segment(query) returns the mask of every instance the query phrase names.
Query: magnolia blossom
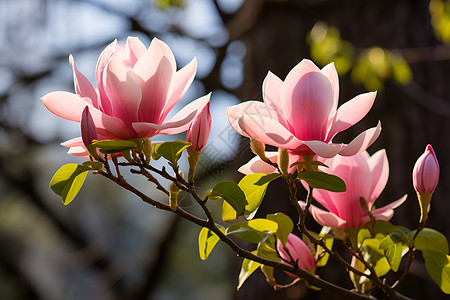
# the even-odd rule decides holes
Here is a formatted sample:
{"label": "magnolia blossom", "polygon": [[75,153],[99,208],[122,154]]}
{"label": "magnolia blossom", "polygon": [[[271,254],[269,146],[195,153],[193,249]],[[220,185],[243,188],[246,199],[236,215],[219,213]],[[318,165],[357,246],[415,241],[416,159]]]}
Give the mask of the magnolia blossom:
{"label": "magnolia blossom", "polygon": [[202,151],[206,145],[210,134],[211,128],[211,122],[210,105],[209,101],[206,106],[199,112],[196,118],[192,121],[191,125],[188,130],[187,136],[186,137],[186,141],[192,144],[186,151]]}
{"label": "magnolia blossom", "polygon": [[425,151],[418,159],[415,164],[413,171],[413,184],[415,189],[418,194],[432,194],[434,191],[438,183],[440,170],[436,155],[431,145],[427,144]]}
{"label": "magnolia blossom", "polygon": [[[124,45],[120,45],[115,41],[105,48],[98,60],[96,68],[97,89],[89,81],[77,68],[72,56],[68,57],[72,67],[76,94],[60,91],[49,93],[42,98],[43,103],[53,113],[65,119],[80,122],[83,110],[87,105],[94,122],[99,140],[111,139],[116,140],[125,140],[137,138],[147,138],[159,134],[174,134],[187,130],[198,111],[205,107],[209,100],[209,95],[200,98],[187,105],[170,119],[166,121],[167,115],[183,96],[194,79],[197,63],[195,58],[183,68],[177,71],[174,55],[168,46],[157,38],[153,39],[148,49],[144,45],[138,38],[129,37]],[[62,144],[70,148],[69,153],[82,156],[86,155],[81,136]]]}
{"label": "magnolia blossom", "polygon": [[309,271],[315,269],[316,266],[314,258],[310,250],[304,241],[297,236],[293,234],[289,234],[287,239],[286,246],[288,253],[280,240],[277,240],[277,248],[278,252],[282,258],[286,261],[291,261],[291,256],[294,261],[298,261],[297,264],[299,268]]}
{"label": "magnolia blossom", "polygon": [[[392,218],[394,211],[392,210],[402,204],[406,199],[406,195],[400,199],[380,208],[373,209],[374,202],[382,192],[387,182],[389,174],[389,166],[385,150],[383,149],[371,156],[365,151],[353,157],[345,157],[339,156],[323,161],[330,169],[323,168],[326,172],[337,176],[344,180],[347,188],[345,192],[331,192],[317,188],[313,192],[313,198],[329,211],[327,211],[311,205],[310,212],[317,222],[322,225],[340,229],[357,228],[364,226],[370,219],[369,215],[362,210],[360,199],[364,198],[368,207],[375,219],[388,221]],[[299,202],[304,208],[305,202]]]}
{"label": "magnolia blossom", "polygon": [[264,81],[262,89],[264,102],[254,101],[249,101],[228,108],[227,115],[230,124],[239,134],[276,147],[285,148],[298,155],[307,156],[316,154],[325,158],[331,158],[338,154],[345,156],[351,156],[362,152],[378,138],[381,130],[380,123],[375,127],[363,132],[347,145],[332,143],[333,137],[338,133],[350,127],[362,119],[372,107],[376,94],[372,92],[359,95],[347,102],[337,109],[339,92],[338,76],[333,63],[329,64],[320,70],[312,61],[305,59],[292,69],[287,76],[284,82],[270,71]]}
{"label": "magnolia blossom", "polygon": [[89,107],[87,106],[86,106],[82,113],[82,115],[80,123],[82,140],[85,146],[92,144],[93,141],[98,139],[94,121],[93,120],[92,116],[89,111]]}

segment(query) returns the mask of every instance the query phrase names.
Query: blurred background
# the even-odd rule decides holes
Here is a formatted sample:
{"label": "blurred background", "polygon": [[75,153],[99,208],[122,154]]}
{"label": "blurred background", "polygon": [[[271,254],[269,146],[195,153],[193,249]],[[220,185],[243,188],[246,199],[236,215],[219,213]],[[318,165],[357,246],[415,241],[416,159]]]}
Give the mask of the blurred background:
{"label": "blurred background", "polygon": [[[181,0],[0,0],[0,299],[200,299],[334,299],[331,293],[311,291],[301,284],[284,291],[273,291],[259,272],[255,272],[237,293],[236,288],[241,260],[224,245],[219,244],[206,262],[200,260],[197,245],[199,228],[168,213],[158,211],[104,179],[90,174],[78,197],[67,207],[47,186],[57,168],[66,163],[84,161],[67,154],[59,143],[79,135],[79,125],[59,118],[47,111],[39,97],[56,90],[73,91],[72,73],[67,56],[73,54],[80,70],[94,83],[96,59],[105,46],[115,39],[125,40],[127,36],[137,36],[148,46],[154,36],[169,44],[181,68],[195,56],[199,59],[197,77],[180,105],[212,91],[213,132],[200,164],[199,180],[202,194],[220,179],[240,180],[236,169],[251,158],[247,139],[242,139],[226,124],[225,107],[250,99],[261,100],[261,86],[268,69],[282,78],[303,58],[310,58],[322,67],[333,60],[340,75],[340,104],[365,91],[379,91],[375,105],[363,121],[335,139],[344,143],[381,120],[383,128],[381,136],[369,150],[371,154],[386,147],[390,165],[390,181],[377,203],[380,207],[409,193],[408,201],[396,210],[393,222],[413,229],[418,223],[419,211],[411,181],[411,172],[415,161],[429,143],[433,145],[441,166],[440,183],[434,195],[428,226],[450,235],[450,209],[446,195],[450,194],[449,160],[450,144],[450,2],[439,0]],[[399,288],[402,293],[417,299],[443,299],[443,295],[427,274],[419,252],[410,274]],[[292,207],[282,198],[288,194],[283,183],[273,182],[258,215],[281,210],[292,215]],[[330,269],[318,270],[319,275],[337,284],[351,288],[350,280],[340,265],[330,260]],[[150,195],[159,197],[153,186],[142,180],[130,179]],[[181,204],[195,213],[193,202],[186,197]],[[405,265],[401,265],[399,274],[390,274],[387,279],[395,282]],[[283,282],[284,274],[276,274]]]}

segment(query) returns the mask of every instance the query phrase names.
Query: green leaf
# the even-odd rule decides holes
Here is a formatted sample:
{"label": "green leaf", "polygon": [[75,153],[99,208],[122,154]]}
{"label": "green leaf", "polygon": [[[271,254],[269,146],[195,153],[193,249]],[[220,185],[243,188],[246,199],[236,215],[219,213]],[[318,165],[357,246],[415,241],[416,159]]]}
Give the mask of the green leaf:
{"label": "green leaf", "polygon": [[87,175],[87,171],[94,170],[90,167],[73,163],[70,163],[63,166],[57,171],[53,177],[50,182],[50,187],[55,193],[63,198],[63,204],[66,205],[70,203],[75,197],[83,184],[85,179]]}
{"label": "green leaf", "polygon": [[[242,286],[245,281],[256,269],[262,265],[262,264],[259,263],[248,259],[244,259],[242,263],[242,265],[240,273],[238,279],[238,284],[237,289],[239,290]],[[256,251],[251,252],[256,255]]]}
{"label": "green leaf", "polygon": [[267,189],[269,183],[273,180],[281,176],[280,174],[270,174],[268,175],[260,173],[253,174],[249,174],[242,178],[238,185],[244,193],[248,203],[245,207],[244,215],[249,215],[248,219],[252,219],[260,205]]}
{"label": "green leaf", "polygon": [[[446,254],[449,252],[449,248],[447,240],[445,236],[441,233],[437,231],[430,228],[425,228],[421,231],[420,231],[415,240],[415,248],[419,250],[429,250],[438,252]],[[414,236],[416,231],[415,230],[409,235]]]}
{"label": "green leaf", "polygon": [[257,251],[257,255],[264,258],[276,261],[281,261],[281,258],[280,258],[276,249],[276,241],[272,234],[271,236],[270,236],[262,242],[258,244]]}
{"label": "green leaf", "polygon": [[232,208],[236,211],[238,216],[242,215],[244,211],[245,207],[247,203],[244,192],[241,189],[235,182],[229,181],[225,181],[217,184],[212,190],[210,197],[213,199],[219,197],[225,201],[232,206]]}
{"label": "green leaf", "polygon": [[[388,273],[391,268],[389,263],[387,259],[384,254],[384,250],[379,249],[379,243],[385,236],[381,234],[377,234],[375,238],[368,238],[364,239],[361,245],[361,250],[363,254],[363,258],[373,266],[375,270],[377,276],[379,277],[383,276]],[[363,281],[365,280],[363,277]]]}
{"label": "green leaf", "polygon": [[103,163],[96,161],[88,161],[83,163],[82,164],[82,165],[87,167],[93,170],[101,170],[103,167]]}
{"label": "green leaf", "polygon": [[276,284],[276,283],[275,279],[273,275],[274,271],[274,268],[269,266],[263,265],[260,266],[261,270],[265,276],[267,281],[271,286],[275,286]]}
{"label": "green leaf", "polygon": [[[204,226],[200,232],[198,240],[200,257],[202,260],[206,260],[213,249],[214,247],[220,239],[214,232],[209,229],[205,227]],[[224,234],[225,230],[222,226],[221,226],[217,224],[216,225]]]}
{"label": "green leaf", "polygon": [[238,218],[236,210],[229,204],[225,201],[223,201],[222,212],[222,217],[223,221],[228,222],[232,222],[234,221]]}
{"label": "green leaf", "polygon": [[425,262],[425,264],[427,271],[432,278],[435,283],[439,286],[444,293],[450,294],[450,256],[446,254],[434,251],[424,250],[423,255]]}
{"label": "green leaf", "polygon": [[379,248],[385,251],[385,255],[391,267],[394,272],[397,272],[398,269],[402,258],[403,245],[401,241],[397,239],[394,235],[390,234],[380,241],[379,246]]}
{"label": "green leaf", "polygon": [[275,213],[277,214],[272,214],[266,215],[267,219],[271,220],[277,223],[278,225],[278,229],[275,234],[278,239],[285,245],[289,234],[291,233],[294,227],[294,225],[291,219],[286,215],[282,213]]}
{"label": "green leaf", "polygon": [[107,154],[111,154],[118,153],[134,149],[137,149],[138,145],[135,141],[127,140],[102,140],[100,141],[93,141],[92,145],[100,149],[101,152]]}
{"label": "green leaf", "polygon": [[310,187],[320,189],[324,189],[333,192],[342,192],[346,191],[345,182],[340,178],[334,175],[333,175],[318,171],[307,171],[298,173],[298,178],[307,182]]}
{"label": "green leaf", "polygon": [[[317,246],[317,249],[316,254],[317,252],[320,256],[321,255],[319,260],[317,261],[316,266],[319,267],[324,267],[327,263],[329,258],[329,254],[326,252],[324,250],[321,246]],[[332,249],[334,241],[334,239],[333,237],[329,235],[325,235],[319,234],[319,235],[323,240],[328,249]]]}
{"label": "green leaf", "polygon": [[191,143],[185,141],[175,140],[177,141],[166,142],[154,145],[154,151],[152,157],[156,160],[160,158],[161,156],[165,158],[174,165],[176,165],[183,151],[184,150],[190,146],[191,146]]}
{"label": "green leaf", "polygon": [[240,238],[253,243],[258,243],[263,241],[270,235],[278,230],[278,225],[276,222],[266,219],[259,218],[247,221],[240,222],[232,225],[227,228],[225,232],[228,235],[232,234]]}

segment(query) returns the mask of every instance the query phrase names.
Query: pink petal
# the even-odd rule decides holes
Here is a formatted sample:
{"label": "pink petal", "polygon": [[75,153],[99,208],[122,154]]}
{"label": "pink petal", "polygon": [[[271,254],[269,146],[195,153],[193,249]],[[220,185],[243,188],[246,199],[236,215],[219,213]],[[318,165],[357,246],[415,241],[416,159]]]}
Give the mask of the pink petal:
{"label": "pink petal", "polygon": [[[373,210],[372,213],[374,216],[376,220],[378,220],[389,221],[392,217],[394,213],[393,209],[399,206],[407,199],[407,195],[404,195],[403,197],[385,206],[378,209]],[[365,216],[362,220],[363,224],[364,224],[370,221],[370,217],[369,216]]]}
{"label": "pink petal", "polygon": [[77,146],[79,147],[71,147],[68,151],[67,153],[72,155],[80,157],[89,158],[89,154],[90,155],[88,151],[85,147],[81,146]]}
{"label": "pink petal", "polygon": [[136,37],[128,37],[127,40],[125,48],[124,57],[127,61],[128,62],[130,67],[134,67],[134,66],[138,60],[146,51],[147,50],[144,44]]}
{"label": "pink petal", "polygon": [[166,105],[168,93],[172,78],[173,72],[171,64],[166,57],[162,57],[153,75],[149,78],[140,82],[140,84],[142,91],[142,98],[138,113],[139,120],[143,122],[154,123],[162,123],[165,116],[163,116],[163,110]]}
{"label": "pink petal", "polygon": [[289,128],[286,121],[286,116],[283,110],[283,106],[281,98],[281,90],[283,81],[274,74],[270,70],[264,80],[262,89],[263,93],[263,97],[264,103],[273,109],[276,113],[278,120],[281,124],[287,128]]}
{"label": "pink petal", "polygon": [[94,121],[97,129],[105,129],[118,138],[126,139],[131,138],[129,132],[122,121],[118,118],[104,114],[89,103],[84,99],[75,94],[60,91],[56,92],[53,92],[46,95],[42,98],[44,105],[53,113],[65,119],[73,121],[80,122],[82,113],[87,104]]}
{"label": "pink petal", "polygon": [[72,55],[69,55],[69,62],[73,70],[73,76],[74,80],[75,92],[81,97],[86,97],[90,99],[92,103],[95,108],[98,108],[98,96],[96,91],[92,85],[89,81],[77,68]]}
{"label": "pink petal", "polygon": [[154,124],[141,122],[133,123],[133,128],[137,131],[139,136],[144,136],[151,137],[147,135],[151,133],[152,130],[159,130],[159,132],[152,134],[174,134],[182,132],[187,130],[190,125],[190,121],[192,121],[199,111],[200,111],[208,104],[210,97],[210,93],[192,102],[187,105],[168,121],[161,125]]}
{"label": "pink petal", "polygon": [[302,60],[299,64],[290,71],[286,78],[281,90],[281,95],[283,103],[283,109],[289,122],[294,128],[296,137],[301,140],[325,140],[328,122],[333,106],[333,97],[331,84],[328,78],[322,74],[318,68],[310,60]]}
{"label": "pink petal", "polygon": [[133,71],[143,79],[143,81],[147,81],[154,75],[158,68],[162,59],[165,58],[167,62],[170,67],[171,73],[175,73],[176,69],[176,64],[175,59],[172,52],[169,47],[165,43],[158,39],[154,38],[151,43],[147,51],[143,54],[141,56],[133,67]]}
{"label": "pink petal", "polygon": [[[260,159],[259,156],[255,156],[248,162],[239,168],[238,171],[239,172],[243,174],[248,174],[261,173],[270,174],[275,173],[277,172],[276,168],[268,164]],[[278,152],[274,151],[270,151],[272,152],[265,152],[266,156],[270,161],[275,162],[277,161]]]}
{"label": "pink petal", "polygon": [[78,137],[71,139],[62,143],[60,144],[65,147],[69,147],[84,146],[84,144],[81,137]]}
{"label": "pink petal", "polygon": [[242,135],[248,137],[248,136],[242,129],[240,125],[242,122],[242,117],[246,114],[261,114],[277,120],[277,112],[273,108],[262,102],[258,101],[247,101],[240,104],[232,106],[227,108],[227,117],[230,124],[233,128],[237,132]]}
{"label": "pink petal", "polygon": [[281,148],[285,148],[293,151],[300,148],[304,144],[299,140],[290,132],[276,120],[269,117],[269,116],[261,114],[246,114],[241,117],[242,122],[240,125],[241,129],[249,136],[258,141]]}
{"label": "pink petal", "polygon": [[[342,219],[336,215],[330,212],[325,211],[312,205],[311,205],[309,209],[310,212],[313,217],[320,225],[335,228],[339,228],[341,229],[346,228],[346,221]],[[299,201],[299,203],[302,207],[303,209],[306,205],[306,203],[302,201]]]}
{"label": "pink petal", "polygon": [[117,40],[115,40],[106,47],[100,55],[97,63],[96,70],[96,78],[98,89],[99,98],[100,100],[99,107],[101,111],[109,115],[112,115],[111,105],[104,89],[103,82],[103,73],[110,59],[116,52]]}
{"label": "pink petal", "polygon": [[104,73],[104,85],[105,91],[110,101],[113,115],[123,120],[125,124],[130,126],[132,122],[137,121],[138,108],[142,97],[140,86],[133,78],[126,66],[122,64],[118,57],[112,57],[110,60]]}
{"label": "pink petal", "polygon": [[377,92],[370,92],[368,93],[361,94],[348,101],[339,107],[337,111],[336,118],[327,136],[327,139],[332,139],[336,133],[343,131],[360,121],[369,111],[373,105]]}
{"label": "pink petal", "polygon": [[339,96],[339,81],[338,74],[335,67],[334,63],[330,63],[323,67],[321,71],[323,75],[325,75],[329,80],[332,88],[333,100],[333,105],[332,112],[335,112],[337,108]]}
{"label": "pink petal", "polygon": [[389,175],[389,165],[386,153],[387,152],[383,149],[377,152],[368,159],[368,162],[371,174],[371,178],[372,182],[371,191],[369,199],[366,199],[369,204],[369,210],[373,203],[379,196],[385,187],[387,183]]}
{"label": "pink petal", "polygon": [[358,135],[354,140],[347,145],[343,147],[343,149],[337,154],[344,156],[352,156],[360,153],[367,149],[372,143],[376,141],[376,140],[380,134],[381,130],[381,124],[382,123],[378,122],[377,127],[374,127],[367,130]]}
{"label": "pink petal", "polygon": [[304,144],[310,148],[314,153],[321,157],[327,158],[331,158],[337,155],[341,150],[343,146],[342,144],[331,144],[325,143],[321,141],[303,141],[303,145]]}
{"label": "pink petal", "polygon": [[197,65],[197,61],[195,57],[190,63],[183,68],[176,72],[173,76],[168,93],[168,101],[164,107],[163,112],[161,118],[164,119],[167,115],[183,96],[186,92],[192,83],[194,79],[196,73]]}

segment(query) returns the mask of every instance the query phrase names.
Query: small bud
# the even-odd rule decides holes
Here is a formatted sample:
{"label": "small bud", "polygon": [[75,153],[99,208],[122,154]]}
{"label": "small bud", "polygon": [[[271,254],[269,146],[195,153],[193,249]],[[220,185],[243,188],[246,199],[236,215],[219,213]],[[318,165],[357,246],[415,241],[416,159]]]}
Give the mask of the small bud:
{"label": "small bud", "polygon": [[154,150],[154,148],[153,144],[152,144],[150,139],[146,138],[148,139],[143,139],[142,150],[145,156],[145,163],[148,164],[149,164],[150,161]]}
{"label": "small bud", "polygon": [[427,145],[425,151],[418,159],[415,164],[412,175],[414,189],[416,190],[420,208],[421,212],[420,220],[420,224],[425,224],[428,217],[428,213],[430,209],[430,204],[432,195],[438,183],[439,179],[439,174],[440,170],[436,155],[431,145]]}
{"label": "small bud", "polygon": [[95,124],[91,115],[89,111],[89,107],[87,106],[86,106],[83,111],[82,113],[80,125],[81,125],[81,134],[83,142],[85,146],[92,144],[93,140],[98,140]]}
{"label": "small bud", "polygon": [[431,145],[427,145],[425,151],[418,159],[415,164],[413,171],[413,184],[415,189],[417,193],[422,194],[432,194],[437,186],[439,179],[439,164],[435,153]]}
{"label": "small bud", "polygon": [[193,185],[195,173],[197,164],[201,155],[201,152],[199,151],[188,151],[187,154],[189,165],[188,182]]}
{"label": "small bud", "polygon": [[190,126],[186,137],[186,141],[192,144],[187,150],[188,152],[193,151],[197,151],[201,152],[206,145],[210,134],[211,128],[210,102],[208,101],[204,108],[200,111],[192,122]]}
{"label": "small bud", "polygon": [[360,197],[360,205],[364,213],[366,213],[368,215],[370,214],[370,210],[369,209],[368,204],[364,197]]}
{"label": "small bud", "polygon": [[289,175],[288,171],[289,163],[289,157],[288,150],[283,148],[279,148],[278,152],[277,163],[282,173],[283,177],[287,177]]}
{"label": "small bud", "polygon": [[169,188],[169,204],[172,211],[176,211],[177,209],[178,203],[178,195],[180,191],[180,190],[176,184],[177,183],[171,182]]}

